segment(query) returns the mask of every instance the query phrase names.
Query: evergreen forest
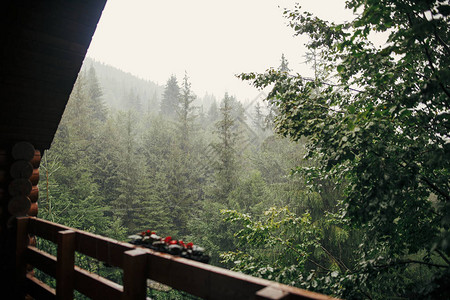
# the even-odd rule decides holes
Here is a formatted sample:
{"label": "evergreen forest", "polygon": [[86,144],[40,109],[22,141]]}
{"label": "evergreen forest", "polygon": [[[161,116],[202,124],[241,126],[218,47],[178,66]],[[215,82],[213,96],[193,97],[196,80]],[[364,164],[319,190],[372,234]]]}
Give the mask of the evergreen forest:
{"label": "evergreen forest", "polygon": [[[40,169],[39,217],[123,241],[130,235],[149,229],[163,236],[172,236],[204,247],[211,258],[211,264],[290,285],[346,299],[450,299],[450,203],[449,170],[450,30],[448,25],[450,7],[447,1],[351,0],[346,5],[357,13],[354,21],[338,24],[323,21],[298,7],[283,12],[295,35],[309,36],[306,58],[315,75],[311,79],[291,72],[287,58],[280,53],[280,65],[261,73],[244,73],[237,76],[255,87],[255,99],[244,102],[232,95],[194,95],[188,72],[182,78],[171,76],[163,87],[87,58],[80,72],[51,147],[43,156]],[[80,256],[77,264],[120,283],[118,271]],[[368,40],[372,33],[387,33],[385,45],[376,46]],[[270,89],[266,95],[258,90]]]}

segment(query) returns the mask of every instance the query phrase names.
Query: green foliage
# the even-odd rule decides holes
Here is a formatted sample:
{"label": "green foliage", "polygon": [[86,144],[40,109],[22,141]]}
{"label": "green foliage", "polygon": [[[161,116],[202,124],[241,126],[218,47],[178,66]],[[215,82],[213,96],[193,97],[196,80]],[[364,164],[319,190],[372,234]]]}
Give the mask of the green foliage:
{"label": "green foliage", "polygon": [[194,127],[194,122],[196,117],[194,113],[194,108],[192,104],[196,97],[191,90],[191,83],[189,82],[189,78],[186,73],[183,79],[182,88],[179,100],[179,106],[177,110],[178,116],[178,126],[179,138],[181,142],[181,147],[187,154],[189,151],[189,143],[191,139],[190,135],[193,133]]}
{"label": "green foliage", "polygon": [[229,207],[235,208],[239,211],[246,212],[257,212],[262,213],[262,209],[261,206],[265,206],[269,202],[270,193],[264,180],[259,172],[252,172],[248,178],[242,179],[239,183],[231,192],[228,196]]}
{"label": "green foliage", "polygon": [[[297,9],[284,12],[297,35],[306,34],[311,38],[307,46],[318,55],[323,67],[333,72],[339,82],[331,83],[316,79],[310,80],[269,69],[265,74],[240,74],[241,79],[249,80],[258,88],[273,86],[268,98],[277,108],[278,114],[275,120],[276,131],[294,140],[308,139],[308,157],[317,161],[317,165],[299,168],[298,172],[308,177],[311,183],[328,178],[337,178],[346,188],[342,212],[344,220],[348,220],[352,226],[361,229],[363,240],[358,250],[360,260],[342,288],[346,297],[380,298],[419,295],[421,288],[412,289],[410,282],[417,279],[416,275],[408,280],[401,275],[411,270],[413,264],[429,265],[440,283],[449,284],[447,275],[441,275],[441,270],[449,268],[450,243],[449,226],[450,215],[449,206],[449,125],[448,121],[450,78],[448,71],[450,52],[447,42],[450,38],[448,7],[443,1],[406,2],[402,1],[364,1],[355,0],[346,2],[348,7],[359,13],[354,21],[342,24],[328,23]],[[379,48],[368,40],[372,32],[384,32],[389,35],[387,43]],[[407,257],[425,252],[425,257],[414,261]],[[422,286],[439,288],[428,279]],[[330,279],[322,277],[321,281],[325,286]],[[353,293],[357,286],[361,294]]]}
{"label": "green foliage", "polygon": [[208,251],[211,255],[211,263],[215,265],[220,265],[219,254],[224,251],[232,251],[236,250],[233,238],[233,227],[221,221],[223,218],[220,211],[226,208],[224,204],[219,202],[218,199],[210,199],[207,197],[201,203],[197,210],[189,221],[188,226],[191,230],[189,237],[190,240],[194,240]]}
{"label": "green foliage", "polygon": [[[254,79],[257,86],[274,85],[268,108],[258,106],[254,117],[233,97],[226,94],[218,110],[214,96],[205,95],[203,105],[210,108],[207,115],[193,106],[195,98],[187,75],[179,88],[174,76],[169,79],[162,99],[160,115],[149,106],[146,114],[141,100],[146,99],[156,106],[160,94],[150,88],[143,94],[132,84],[119,91],[128,110],[102,109],[103,101],[110,103],[112,92],[104,87],[93,69],[80,73],[51,149],[47,151],[41,164],[40,198],[40,216],[60,223],[122,240],[129,234],[146,229],[192,241],[206,248],[215,265],[227,266],[246,273],[347,298],[418,297],[438,297],[446,294],[442,287],[448,278],[448,257],[444,246],[446,201],[438,192],[430,193],[431,187],[421,178],[426,178],[441,191],[446,191],[446,144],[439,146],[433,141],[446,138],[442,128],[445,117],[435,116],[440,131],[416,138],[412,133],[429,131],[416,128],[416,119],[427,113],[426,107],[412,105],[408,110],[392,110],[391,101],[401,106],[405,97],[396,85],[390,90],[387,81],[376,90],[391,97],[374,100],[375,86],[363,84],[358,76],[347,76],[350,83],[330,85],[325,82],[336,75],[343,79],[350,69],[366,61],[346,62],[350,44],[338,50],[333,44],[335,39],[351,39],[349,26],[329,25],[307,15],[301,22],[295,19],[300,16],[293,11],[291,19],[297,31],[315,32],[316,46],[307,57],[313,65],[316,77],[308,80],[273,70],[263,75],[248,74],[241,77]],[[87,257],[79,256],[76,261],[83,267],[120,283],[121,273]],[[294,139],[271,135],[274,123],[279,132]],[[402,57],[387,61],[394,66],[402,61]],[[360,93],[351,90],[357,86],[365,91]],[[225,211],[228,220],[224,222],[221,210]],[[282,63],[287,69],[287,60],[282,56]],[[419,231],[417,224],[430,230]],[[433,94],[430,101],[441,99]]]}
{"label": "green foliage", "polygon": [[208,110],[207,117],[208,117],[208,121],[212,123],[216,122],[219,117],[219,110],[217,106],[217,102],[215,101],[213,101],[210,106]]}
{"label": "green foliage", "polygon": [[168,80],[166,84],[164,92],[162,96],[160,107],[160,113],[165,116],[167,116],[171,118],[175,118],[178,110],[179,101],[180,93],[180,89],[178,84],[177,79],[173,74]]}
{"label": "green foliage", "polygon": [[215,125],[217,130],[216,132],[220,140],[212,145],[217,155],[217,159],[215,163],[216,174],[217,194],[216,196],[220,201],[224,202],[228,196],[228,195],[236,186],[238,178],[237,151],[238,151],[237,144],[240,137],[240,133],[238,130],[237,118],[241,115],[240,108],[236,103],[236,99],[226,93],[220,107],[221,117],[219,121]]}
{"label": "green foliage", "polygon": [[305,269],[306,262],[311,259],[311,249],[317,247],[322,234],[319,228],[313,224],[310,214],[307,212],[299,217],[292,213],[286,208],[279,208],[273,207],[263,213],[262,217],[255,220],[248,214],[239,213],[234,210],[225,210],[221,212],[226,216],[226,221],[233,223],[239,223],[241,229],[236,232],[233,236],[237,239],[238,251],[225,253],[221,255],[224,263],[228,263],[232,265],[232,269],[257,276],[293,285],[298,285],[297,278]]}
{"label": "green foliage", "polygon": [[118,113],[116,121],[116,128],[120,130],[118,139],[116,142],[120,155],[117,159],[118,166],[116,175],[118,180],[116,184],[111,188],[115,188],[116,198],[111,201],[113,215],[123,220],[125,226],[130,234],[140,230],[146,224],[148,215],[142,212],[148,212],[149,198],[148,184],[145,179],[146,169],[144,164],[142,164],[143,158],[140,153],[139,143],[137,139],[138,125],[136,121],[136,112],[132,111],[125,113]]}
{"label": "green foliage", "polygon": [[92,64],[86,75],[86,82],[87,80],[86,86],[89,112],[90,112],[92,118],[96,120],[104,122],[106,120],[108,112],[107,108],[103,100],[103,93],[94,68]]}
{"label": "green foliage", "polygon": [[[126,235],[147,228],[166,234],[178,236],[204,246],[212,256],[212,264],[225,266],[229,263],[219,261],[219,254],[225,251],[246,255],[245,249],[233,235],[241,230],[239,222],[222,222],[221,210],[236,209],[265,218],[263,212],[276,204],[280,206],[288,205],[293,212],[302,215],[309,209],[310,222],[317,232],[324,232],[333,237],[330,249],[342,247],[349,238],[349,234],[339,226],[322,221],[324,217],[323,208],[334,212],[332,204],[327,202],[331,197],[318,194],[306,195],[306,187],[301,178],[288,176],[291,168],[301,163],[305,152],[304,146],[278,137],[270,136],[270,130],[262,131],[258,139],[251,139],[245,122],[243,106],[235,99],[226,94],[222,103],[220,121],[197,127],[199,119],[194,114],[190,84],[186,76],[178,105],[178,118],[168,118],[163,115],[144,114],[135,110],[111,112],[103,124],[74,114],[88,110],[89,97],[82,79],[74,91],[51,151],[47,152],[44,166],[49,170],[48,193],[51,214],[41,210],[43,217],[62,216],[53,220],[69,225],[123,240]],[[284,255],[282,243],[274,244],[275,250],[258,244],[252,251],[257,254],[257,248],[264,248],[264,253],[274,253],[270,259],[254,254],[241,267],[260,271],[254,274],[289,283],[304,270],[311,270],[311,261],[328,266],[330,259],[318,246],[302,247],[304,252],[308,251],[309,259],[298,267],[294,253]],[[84,268],[120,282],[120,273],[88,258],[80,256],[78,261]],[[298,247],[295,229],[291,229],[286,236],[293,248]],[[210,158],[204,156],[206,144],[213,145]],[[71,215],[64,214],[64,207],[70,205]],[[265,119],[261,109],[259,119]],[[46,206],[46,199],[41,199],[41,204]],[[286,223],[279,227],[288,228]],[[273,264],[277,257],[277,265]]]}
{"label": "green foliage", "polygon": [[280,66],[279,65],[278,69],[280,72],[284,72],[288,73],[292,70],[288,68],[288,62],[284,55],[285,54],[282,54]]}

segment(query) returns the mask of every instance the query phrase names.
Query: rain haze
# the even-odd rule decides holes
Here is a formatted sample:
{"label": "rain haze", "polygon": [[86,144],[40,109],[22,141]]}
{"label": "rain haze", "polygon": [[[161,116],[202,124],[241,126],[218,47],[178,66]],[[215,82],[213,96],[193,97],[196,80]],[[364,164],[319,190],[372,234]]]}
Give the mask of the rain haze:
{"label": "rain haze", "polygon": [[183,0],[163,1],[139,0],[126,1],[122,0],[109,0],[107,3],[88,52],[88,56],[98,61],[108,64],[145,79],[164,85],[169,77],[174,73],[180,81],[186,70],[192,84],[193,91],[200,97],[209,92],[220,98],[226,91],[244,101],[255,97],[259,91],[234,76],[239,73],[252,71],[261,72],[271,67],[279,66],[282,52],[286,57],[292,70],[303,75],[309,75],[311,71],[304,63],[305,48],[303,44],[307,40],[303,37],[294,37],[292,29],[288,27],[288,22],[283,16],[283,8],[294,8],[296,1],[306,10],[324,19],[338,22],[351,19],[353,13],[345,8],[344,0],[330,0],[326,1],[250,0],[213,1],[201,0],[187,1]]}

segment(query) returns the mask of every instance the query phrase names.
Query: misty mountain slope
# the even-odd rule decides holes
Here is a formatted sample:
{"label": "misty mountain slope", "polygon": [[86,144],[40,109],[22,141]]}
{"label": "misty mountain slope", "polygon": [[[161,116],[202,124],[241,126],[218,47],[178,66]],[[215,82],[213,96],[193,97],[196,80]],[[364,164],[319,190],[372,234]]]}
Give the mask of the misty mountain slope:
{"label": "misty mountain slope", "polygon": [[103,99],[109,107],[120,110],[126,110],[133,108],[143,111],[151,111],[155,112],[159,111],[159,102],[165,86],[161,86],[151,81],[142,79],[114,67],[94,60],[86,56],[82,67],[82,71],[87,71],[92,66],[93,66],[102,89],[103,95]]}

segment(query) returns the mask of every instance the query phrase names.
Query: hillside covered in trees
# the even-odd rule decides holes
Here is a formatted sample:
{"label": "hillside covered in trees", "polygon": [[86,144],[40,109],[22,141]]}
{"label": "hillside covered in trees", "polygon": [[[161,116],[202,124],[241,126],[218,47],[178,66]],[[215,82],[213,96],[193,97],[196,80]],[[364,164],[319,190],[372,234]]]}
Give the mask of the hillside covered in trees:
{"label": "hillside covered in trees", "polygon": [[[449,71],[448,22],[450,7],[442,1],[425,1],[419,5],[397,1],[354,1],[347,6],[362,11],[354,21],[342,24],[328,23],[298,9],[284,12],[295,33],[310,36],[307,59],[316,76],[312,79],[290,73],[288,60],[282,55],[279,67],[262,74],[248,73],[239,76],[259,88],[271,88],[266,102],[255,101],[243,104],[231,94],[198,96],[193,93],[188,73],[182,78],[170,77],[164,86],[140,79],[109,66],[87,59],[78,78],[51,148],[42,159],[39,217],[121,240],[127,240],[128,235],[148,229],[198,244],[206,248],[213,264],[276,281],[348,299],[444,299],[449,297],[450,274],[449,201],[449,147],[448,122],[450,79]],[[388,42],[382,47],[373,46],[367,38],[372,31],[389,33]],[[86,261],[86,268],[117,278],[121,276],[103,266],[91,265]]]}

